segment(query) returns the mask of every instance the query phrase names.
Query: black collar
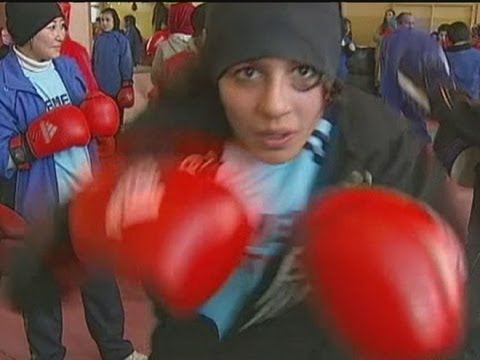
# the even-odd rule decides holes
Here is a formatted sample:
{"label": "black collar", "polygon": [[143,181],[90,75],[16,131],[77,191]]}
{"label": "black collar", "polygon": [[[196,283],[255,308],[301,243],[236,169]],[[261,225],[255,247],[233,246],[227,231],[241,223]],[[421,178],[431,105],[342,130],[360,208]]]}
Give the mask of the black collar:
{"label": "black collar", "polygon": [[456,52],[470,49],[473,46],[469,43],[463,43],[465,44],[455,45],[451,46],[446,49],[446,51],[451,52]]}

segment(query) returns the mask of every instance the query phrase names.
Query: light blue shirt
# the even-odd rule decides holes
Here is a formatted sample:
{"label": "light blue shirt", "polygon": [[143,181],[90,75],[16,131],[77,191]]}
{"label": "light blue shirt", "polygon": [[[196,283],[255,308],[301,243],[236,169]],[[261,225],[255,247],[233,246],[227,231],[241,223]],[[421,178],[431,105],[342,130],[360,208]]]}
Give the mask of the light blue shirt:
{"label": "light blue shirt", "polygon": [[288,162],[280,164],[267,164],[258,161],[241,149],[232,145],[226,145],[221,164],[217,174],[217,181],[224,184],[242,199],[252,218],[261,228],[258,237],[247,250],[243,263],[220,290],[205,304],[200,308],[199,313],[213,320],[221,338],[231,329],[243,307],[262,280],[266,270],[273,260],[285,254],[291,245],[289,241],[292,234],[292,225],[296,215],[304,209],[308,203],[322,163],[318,160],[325,157],[325,143],[328,142],[332,126],[329,121],[321,119],[305,147],[297,157]]}
{"label": "light blue shirt", "polygon": [[[91,161],[87,147],[72,147],[63,151],[54,154],[54,160],[58,187],[59,201],[62,204],[68,202],[74,191],[80,186],[81,182],[91,177]],[[46,110],[49,111],[57,107],[71,103],[68,93],[62,80],[55,68],[51,61],[47,67],[37,68],[30,66],[22,66],[22,70],[27,78],[31,81],[38,94],[45,101]]]}

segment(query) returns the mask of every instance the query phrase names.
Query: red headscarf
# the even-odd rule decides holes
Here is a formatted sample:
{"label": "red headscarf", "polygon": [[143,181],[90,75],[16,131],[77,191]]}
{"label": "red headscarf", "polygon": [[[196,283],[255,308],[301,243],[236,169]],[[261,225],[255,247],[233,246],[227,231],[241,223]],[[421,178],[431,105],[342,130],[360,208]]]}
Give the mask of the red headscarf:
{"label": "red headscarf", "polygon": [[171,34],[176,33],[181,33],[189,35],[193,35],[193,29],[191,23],[191,17],[195,7],[191,2],[184,3],[180,2],[170,6],[168,22],[168,27]]}
{"label": "red headscarf", "polygon": [[[87,83],[88,90],[93,91],[99,89],[97,84],[91,68],[91,62],[86,48],[79,43],[70,38],[71,37],[67,34],[62,44],[61,49],[61,54],[72,58],[76,61]],[[64,17],[67,28],[69,27],[70,21],[71,10],[71,6],[69,2],[58,2]]]}
{"label": "red headscarf", "polygon": [[68,29],[70,22],[71,6],[69,2],[60,2],[58,3],[64,16],[65,22]]}

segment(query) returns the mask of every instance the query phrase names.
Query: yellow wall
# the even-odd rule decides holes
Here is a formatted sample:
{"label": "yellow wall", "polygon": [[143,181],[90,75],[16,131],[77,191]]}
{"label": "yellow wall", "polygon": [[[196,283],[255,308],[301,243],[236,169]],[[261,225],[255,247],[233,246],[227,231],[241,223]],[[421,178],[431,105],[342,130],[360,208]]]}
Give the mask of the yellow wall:
{"label": "yellow wall", "polygon": [[357,44],[370,46],[374,45],[373,36],[381,22],[386,9],[393,8],[397,14],[403,11],[410,11],[415,15],[416,19],[417,28],[430,32],[434,30],[442,23],[450,23],[456,21],[463,21],[471,26],[480,21],[479,7],[478,3],[439,3],[342,3],[344,15],[352,21],[352,27],[354,38]]}
{"label": "yellow wall", "polygon": [[[385,9],[392,8],[398,13],[405,11],[411,11],[416,17],[417,27],[429,32],[434,30],[442,23],[447,23],[455,21],[463,21],[470,25],[480,22],[480,6],[476,3],[432,3],[372,3],[364,2],[360,3],[348,2],[342,3],[344,15],[352,21],[354,40],[360,45],[365,45],[370,46],[374,45],[373,36],[375,32],[382,20]],[[151,18],[155,2],[137,2],[138,9],[134,13],[131,9],[132,2],[109,2],[101,4],[104,6],[111,6],[117,10],[121,18],[126,15],[131,14],[135,16],[137,20],[137,24],[141,31],[144,38],[150,37],[152,33]],[[166,2],[167,6],[175,2]],[[200,4],[194,2],[195,5]]]}
{"label": "yellow wall", "polygon": [[91,29],[89,9],[89,4],[85,2],[71,2],[71,23],[69,29],[70,36],[74,39],[80,43],[90,52],[91,50]]}

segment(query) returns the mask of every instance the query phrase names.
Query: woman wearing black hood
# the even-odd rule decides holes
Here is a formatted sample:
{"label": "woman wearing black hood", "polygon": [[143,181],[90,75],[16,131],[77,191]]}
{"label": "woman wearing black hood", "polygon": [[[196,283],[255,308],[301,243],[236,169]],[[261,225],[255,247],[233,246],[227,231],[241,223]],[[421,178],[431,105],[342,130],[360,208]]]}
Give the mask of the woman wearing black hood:
{"label": "woman wearing black hood", "polygon": [[[337,3],[280,3],[269,4],[209,3],[207,7],[206,40],[198,63],[192,63],[183,80],[172,85],[159,102],[145,112],[124,135],[124,148],[131,154],[149,154],[153,152],[175,151],[168,147],[170,135],[195,130],[224,139],[223,144],[210,144],[219,164],[217,178],[237,163],[252,163],[251,174],[230,179],[230,184],[242,197],[260,192],[267,205],[262,211],[266,226],[256,251],[270,251],[271,246],[282,242],[281,224],[291,223],[295,213],[307,205],[298,199],[306,199],[327,184],[349,182],[389,186],[409,194],[429,204],[447,218],[458,231],[462,230],[450,205],[445,173],[427,149],[426,143],[412,134],[405,119],[397,117],[378,99],[348,85],[342,88],[336,77],[340,57],[341,15]],[[331,335],[316,324],[305,301],[304,284],[293,275],[295,250],[288,241],[267,263],[252,259],[232,276],[228,283],[200,308],[195,319],[179,320],[172,316],[157,302],[156,311],[158,323],[152,335],[152,359],[297,359],[343,359],[351,349],[342,349],[335,345]],[[212,155],[208,150],[199,149],[198,153]],[[319,140],[325,152],[314,146]],[[287,238],[292,236],[292,229],[288,227]],[[286,207],[287,198],[295,200]],[[302,172],[293,169],[300,164]]]}

